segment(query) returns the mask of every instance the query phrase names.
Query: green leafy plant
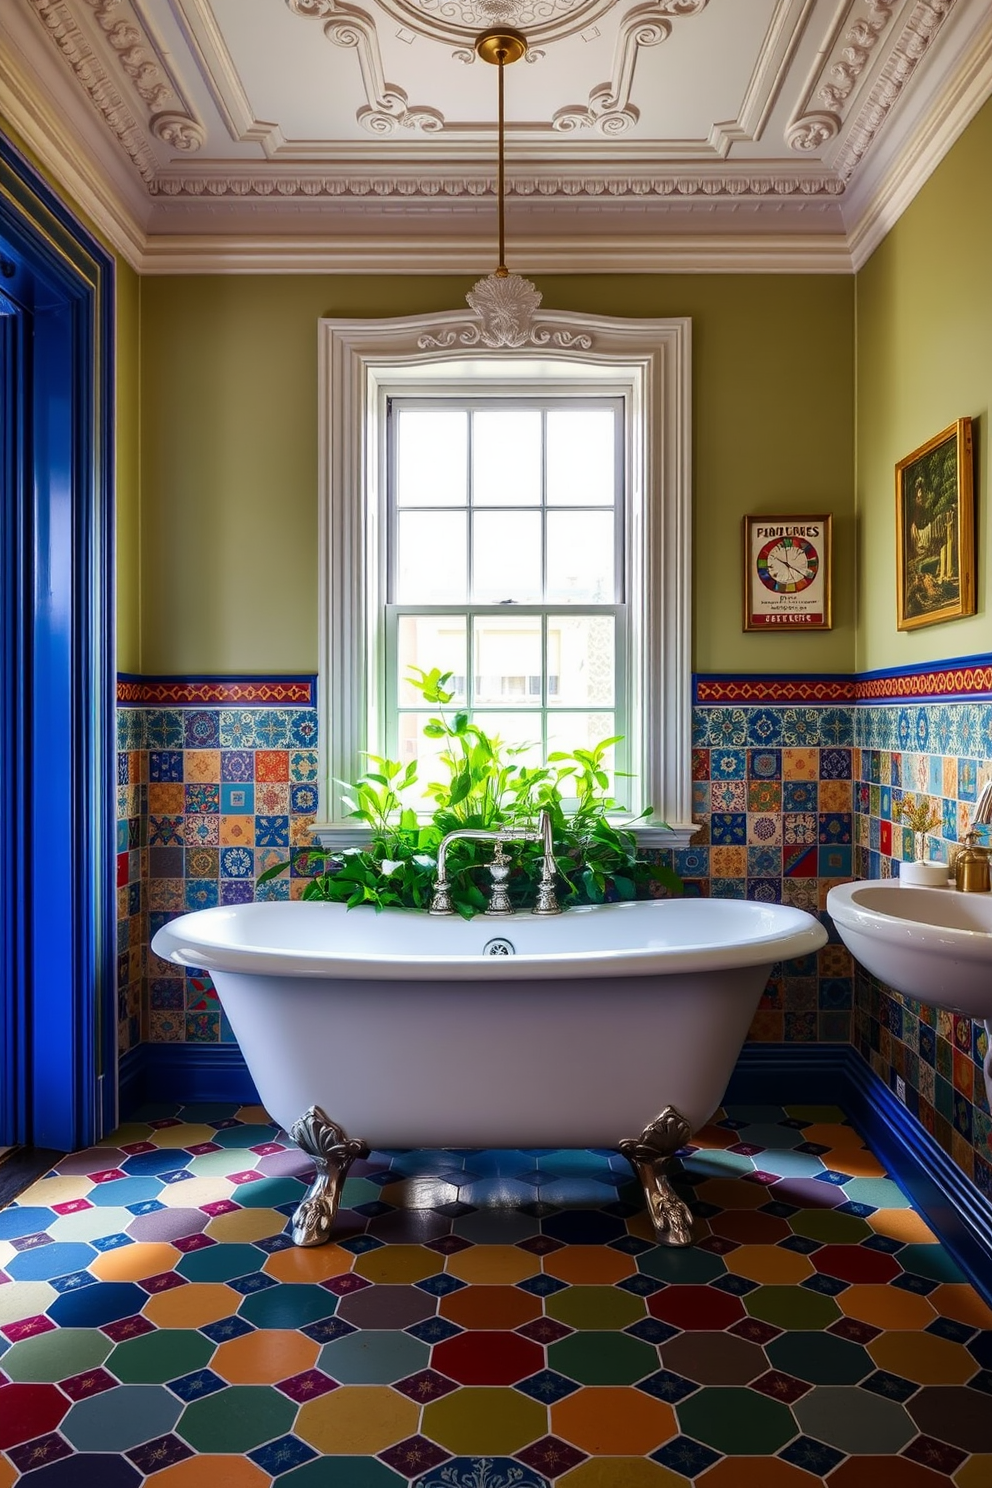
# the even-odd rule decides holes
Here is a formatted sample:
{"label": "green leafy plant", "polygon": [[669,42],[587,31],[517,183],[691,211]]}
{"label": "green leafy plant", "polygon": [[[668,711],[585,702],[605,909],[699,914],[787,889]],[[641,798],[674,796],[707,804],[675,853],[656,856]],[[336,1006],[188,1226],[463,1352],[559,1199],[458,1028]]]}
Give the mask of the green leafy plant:
{"label": "green leafy plant", "polygon": [[[633,825],[651,815],[649,809],[618,823],[622,808],[610,793],[605,758],[620,736],[605,739],[592,748],[552,752],[543,766],[528,766],[521,761],[528,746],[512,746],[487,733],[462,709],[431,716],[423,730],[425,737],[442,743],[438,758],[448,778],[428,782],[422,793],[434,804],[431,820],[424,822],[410,803],[419,775],[416,761],[403,764],[377,755],[367,754],[369,768],[358,780],[343,787],[350,818],[371,828],[368,844],[329,852],[310,849],[307,860],[319,870],[307,883],[302,897],[340,902],[427,910],[432,895],[439,843],[448,832],[466,829],[534,828],[540,810],[548,811],[552,823],[559,896],[564,906],[643,897],[660,888],[679,894],[682,882],[670,867],[639,855]],[[486,909],[491,842],[458,839],[448,847],[447,868],[455,910],[467,918]],[[541,845],[537,842],[514,841],[509,891],[514,907],[530,907],[541,875]],[[428,704],[446,710],[455,695],[446,689],[452,674],[415,668],[409,680]],[[260,885],[286,870],[282,862],[260,874]]]}

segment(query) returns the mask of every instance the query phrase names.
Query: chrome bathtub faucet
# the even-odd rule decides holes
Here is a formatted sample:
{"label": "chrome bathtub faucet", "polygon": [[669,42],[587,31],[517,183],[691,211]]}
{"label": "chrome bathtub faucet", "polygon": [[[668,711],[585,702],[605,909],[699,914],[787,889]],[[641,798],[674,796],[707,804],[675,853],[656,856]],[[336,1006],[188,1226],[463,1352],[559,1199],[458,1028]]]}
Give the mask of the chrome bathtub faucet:
{"label": "chrome bathtub faucet", "polygon": [[457,840],[495,841],[496,846],[489,869],[493,885],[485,914],[492,916],[507,916],[514,913],[507,886],[511,864],[503,849],[507,841],[539,841],[543,844],[542,876],[537,889],[533,913],[543,916],[562,912],[554,888],[555,872],[551,818],[547,810],[541,809],[536,832],[526,828],[476,829],[459,829],[446,834],[438,848],[437,871],[429,912],[434,915],[447,915],[455,912],[451,896],[446,863],[448,846]]}

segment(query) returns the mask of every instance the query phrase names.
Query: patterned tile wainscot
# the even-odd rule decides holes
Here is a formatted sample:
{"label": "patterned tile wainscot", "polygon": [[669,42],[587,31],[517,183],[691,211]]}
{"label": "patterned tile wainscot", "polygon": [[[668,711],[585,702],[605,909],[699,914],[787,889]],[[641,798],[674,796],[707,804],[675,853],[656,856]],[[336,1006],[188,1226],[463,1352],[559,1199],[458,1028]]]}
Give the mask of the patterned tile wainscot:
{"label": "patterned tile wainscot", "polygon": [[119,711],[118,895],[120,1048],[126,1052],[143,1037],[155,1043],[234,1041],[209,977],[159,961],[146,947],[159,925],[185,911],[254,899],[257,875],[276,861],[291,861],[290,874],[257,890],[259,897],[298,898],[304,882],[298,871],[317,807],[317,722],[314,679],[291,677],[275,679],[121,678],[118,687]]}
{"label": "patterned tile wainscot", "polygon": [[[852,683],[848,678],[753,678],[701,677],[696,679],[693,718],[693,818],[701,827],[689,848],[674,855],[688,893],[786,903],[816,914],[822,912],[829,887],[852,876],[853,814],[852,755],[853,734]],[[749,1034],[754,1041],[845,1042],[851,1040],[852,960],[833,932],[830,943],[814,956],[775,967]]]}
{"label": "patterned tile wainscot", "polygon": [[[867,680],[858,690],[867,697],[856,706],[854,751],[856,834],[854,865],[856,877],[897,877],[900,863],[913,856],[912,834],[893,816],[893,808],[906,793],[930,799],[940,814],[940,825],[927,840],[927,856],[948,862],[968,827],[979,790],[992,775],[992,666],[958,664],[921,673]],[[857,967],[854,1041],[862,1055],[893,1090],[904,1080],[907,1107],[986,1196],[992,1197],[992,1124],[982,1071],[988,1040],[983,1024],[904,998]],[[875,702],[884,683],[887,697],[903,695],[903,702]],[[928,701],[938,689],[953,696],[951,701]]]}
{"label": "patterned tile wainscot", "polygon": [[[778,900],[822,914],[828,887],[853,876],[891,876],[910,848],[891,806],[906,789],[933,797],[943,824],[929,845],[933,855],[951,855],[979,789],[992,770],[992,657],[863,677],[699,677],[695,680],[692,764],[696,839],[673,857],[689,894]],[[252,898],[257,874],[272,861],[301,856],[316,806],[317,726],[312,679],[127,679],[119,685],[118,968],[121,1049],[140,1042],[223,1042],[232,1039],[208,977],[186,976],[148,956],[147,943],[158,924],[188,909]],[[990,1122],[980,1067],[986,1045],[983,1027],[908,1002],[859,971],[833,933],[819,956],[775,968],[750,1032],[752,1040],[795,1043],[852,1042],[893,1091],[905,1080],[906,1105],[983,1192],[992,1196]],[[260,892],[279,897],[301,894],[304,880],[295,861],[290,875]]]}

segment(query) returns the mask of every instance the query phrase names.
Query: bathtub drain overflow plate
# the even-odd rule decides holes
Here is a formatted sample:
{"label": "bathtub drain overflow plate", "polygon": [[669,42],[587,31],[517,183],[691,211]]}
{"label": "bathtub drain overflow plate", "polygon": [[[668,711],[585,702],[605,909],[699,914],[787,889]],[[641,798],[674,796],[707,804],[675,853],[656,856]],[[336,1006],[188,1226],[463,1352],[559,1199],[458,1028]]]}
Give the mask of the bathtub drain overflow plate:
{"label": "bathtub drain overflow plate", "polygon": [[515,954],[515,948],[509,940],[501,937],[495,937],[486,942],[483,948],[483,954],[490,956],[509,956]]}

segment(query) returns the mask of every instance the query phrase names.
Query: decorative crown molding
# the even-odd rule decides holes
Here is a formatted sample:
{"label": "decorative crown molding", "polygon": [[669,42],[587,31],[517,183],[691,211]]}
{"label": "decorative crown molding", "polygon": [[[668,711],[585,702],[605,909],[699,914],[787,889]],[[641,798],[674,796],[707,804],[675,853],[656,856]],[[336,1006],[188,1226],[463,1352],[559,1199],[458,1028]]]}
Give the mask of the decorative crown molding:
{"label": "decorative crown molding", "polygon": [[849,4],[838,20],[823,52],[823,60],[807,87],[803,102],[787,128],[786,139],[791,149],[800,152],[818,151],[839,133],[849,101],[879,39],[891,20],[898,0],[863,0],[864,14],[843,28],[854,7]]}
{"label": "decorative crown molding", "polygon": [[115,86],[102,62],[77,24],[67,5],[61,0],[30,0],[40,21],[83,88],[132,162],[143,181],[150,185],[155,179],[157,163],[145,137],[141,126]]}
{"label": "decorative crown molding", "polygon": [[833,163],[841,180],[848,181],[888,118],[908,82],[957,0],[920,0],[880,73]]}
{"label": "decorative crown molding", "polygon": [[125,73],[131,80],[135,90],[147,107],[151,132],[173,149],[189,153],[199,150],[206,138],[205,130],[193,114],[165,60],[132,14],[125,20],[120,17],[123,0],[86,0]]}
{"label": "decorative crown molding", "polygon": [[[439,177],[414,174],[372,175],[330,175],[326,171],[287,176],[278,170],[227,175],[162,172],[149,184],[151,195],[174,198],[302,198],[336,197],[421,199],[493,197],[496,193],[496,181],[489,176],[469,175]],[[844,194],[845,184],[828,170],[801,175],[777,173],[751,175],[728,171],[722,177],[690,170],[667,174],[613,176],[585,174],[516,176],[506,181],[506,196],[580,199],[602,197],[624,199],[705,197],[710,199],[773,198],[838,198]]]}

